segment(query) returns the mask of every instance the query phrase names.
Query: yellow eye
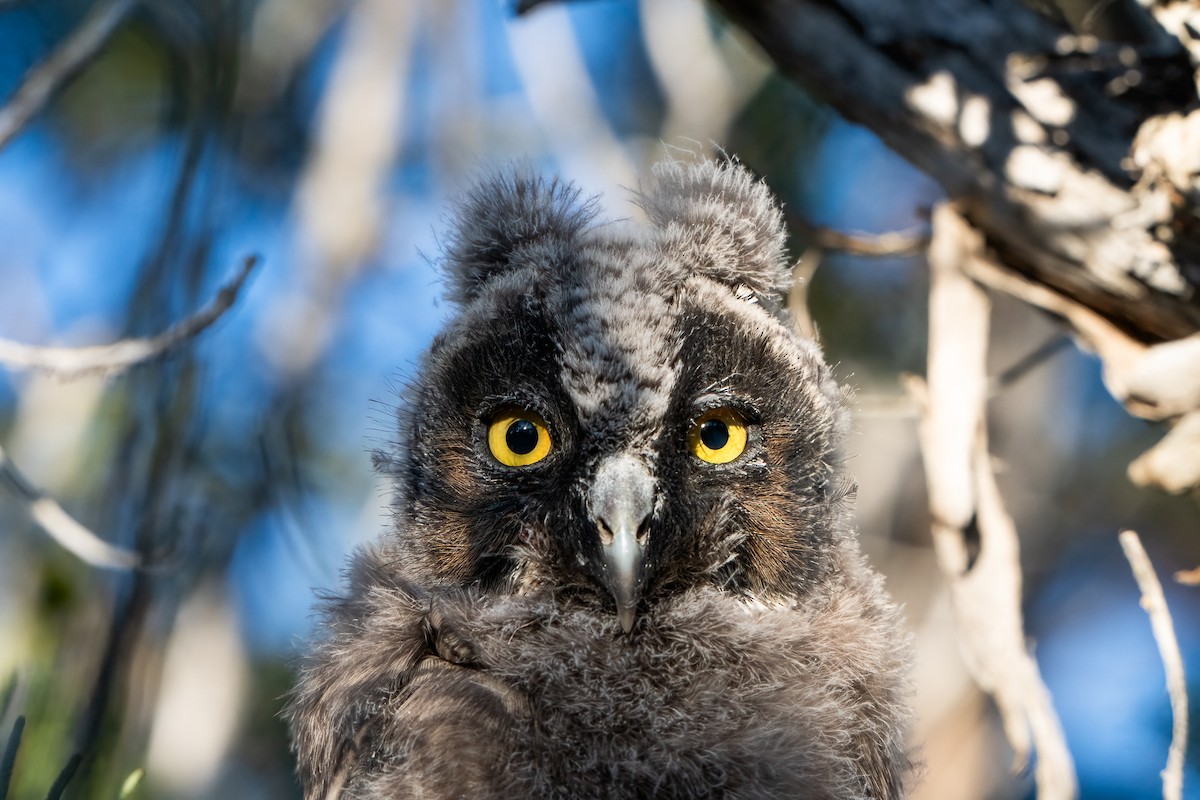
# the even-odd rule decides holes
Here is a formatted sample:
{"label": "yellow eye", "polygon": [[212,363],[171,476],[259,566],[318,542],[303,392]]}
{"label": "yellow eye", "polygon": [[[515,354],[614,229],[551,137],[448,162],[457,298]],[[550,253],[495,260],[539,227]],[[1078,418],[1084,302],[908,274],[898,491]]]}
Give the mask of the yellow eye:
{"label": "yellow eye", "polygon": [[694,455],[708,463],[721,464],[733,461],[744,451],[747,440],[747,427],[745,421],[739,413],[729,408],[718,408],[706,412],[699,417],[693,425],[689,435],[689,448]]}
{"label": "yellow eye", "polygon": [[535,412],[515,408],[502,410],[488,425],[488,443],[491,454],[502,464],[513,467],[528,466],[544,459],[550,452],[552,445],[548,429],[542,417]]}

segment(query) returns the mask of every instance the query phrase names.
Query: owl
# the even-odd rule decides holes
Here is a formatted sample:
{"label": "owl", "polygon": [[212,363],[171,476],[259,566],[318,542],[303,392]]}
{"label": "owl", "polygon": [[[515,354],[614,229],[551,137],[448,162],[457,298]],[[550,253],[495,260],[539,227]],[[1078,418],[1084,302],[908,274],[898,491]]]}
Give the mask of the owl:
{"label": "owl", "polygon": [[398,413],[398,443],[384,466],[394,483],[394,526],[351,560],[345,593],[327,601],[321,635],[303,667],[287,710],[306,798],[800,798],[830,800],[902,798],[909,764],[905,746],[907,641],[896,609],[859,550],[848,507],[854,484],[843,473],[841,447],[848,428],[847,395],[835,382],[817,344],[794,333],[782,301],[790,281],[781,211],[766,187],[734,161],[671,162],[657,164],[651,184],[637,196],[647,224],[599,222],[597,206],[569,184],[516,169],[494,175],[466,194],[443,259],[456,314],[432,343]]}

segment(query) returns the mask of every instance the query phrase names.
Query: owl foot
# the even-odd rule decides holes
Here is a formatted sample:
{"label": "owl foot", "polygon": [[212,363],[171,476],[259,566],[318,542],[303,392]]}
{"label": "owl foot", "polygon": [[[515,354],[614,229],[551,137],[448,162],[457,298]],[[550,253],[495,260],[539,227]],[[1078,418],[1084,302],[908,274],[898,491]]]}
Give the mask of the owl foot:
{"label": "owl foot", "polygon": [[431,599],[430,608],[423,622],[427,641],[431,650],[441,659],[455,665],[471,668],[480,667],[477,650],[474,645],[460,633],[453,619],[456,615],[451,609],[451,599],[436,596]]}

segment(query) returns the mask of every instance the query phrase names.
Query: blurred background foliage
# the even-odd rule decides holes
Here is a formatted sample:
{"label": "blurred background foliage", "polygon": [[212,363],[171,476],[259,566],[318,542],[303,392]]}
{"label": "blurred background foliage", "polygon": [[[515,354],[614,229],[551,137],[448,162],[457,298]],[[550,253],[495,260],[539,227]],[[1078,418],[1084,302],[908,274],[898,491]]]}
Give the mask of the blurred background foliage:
{"label": "blurred background foliage", "polygon": [[[65,379],[34,370],[0,369],[0,444],[26,477],[104,539],[143,554],[153,566],[135,572],[95,569],[64,550],[32,523],[27,504],[0,479],[0,743],[25,716],[9,797],[42,798],[74,753],[83,757],[64,797],[145,798],[298,798],[280,709],[300,642],[311,633],[313,590],[335,590],[346,553],[387,526],[388,487],[372,473],[370,451],[387,446],[400,388],[448,311],[441,298],[437,243],[452,197],[487,166],[523,159],[603,195],[610,215],[637,215],[624,199],[652,163],[677,147],[700,152],[716,144],[739,156],[781,195],[794,222],[793,254],[805,252],[808,225],[855,232],[925,231],[938,188],[879,144],[778,76],[750,42],[695,0],[608,0],[541,7],[519,19],[502,0],[96,0],[0,0],[0,103],[9,103],[34,67],[102,11],[120,20],[95,53],[0,150],[0,337],[36,344],[84,345],[156,333],[205,304],[250,253],[264,258],[236,305],[215,327],[166,358],[116,376]],[[1007,468],[1001,483],[1022,535],[1029,634],[1067,731],[1086,798],[1155,798],[1170,736],[1170,713],[1157,651],[1115,536],[1122,526],[1139,530],[1161,575],[1200,564],[1197,501],[1132,488],[1124,466],[1161,434],[1128,416],[1104,391],[1095,359],[1075,349],[1052,321],[1019,304],[996,299],[993,372],[998,375],[1050,343],[1048,354],[1000,385],[991,405],[993,450]],[[917,797],[1026,797],[1029,772],[1016,773],[988,702],[971,686],[956,652],[946,596],[933,565],[913,409],[897,382],[900,373],[924,371],[926,277],[923,258],[867,258],[825,252],[808,296],[830,359],[860,398],[852,449],[864,545],[904,603],[920,649],[915,681],[925,768]],[[1192,682],[1200,687],[1199,590],[1166,583]],[[1185,793],[1200,798],[1200,758],[1191,756]]]}

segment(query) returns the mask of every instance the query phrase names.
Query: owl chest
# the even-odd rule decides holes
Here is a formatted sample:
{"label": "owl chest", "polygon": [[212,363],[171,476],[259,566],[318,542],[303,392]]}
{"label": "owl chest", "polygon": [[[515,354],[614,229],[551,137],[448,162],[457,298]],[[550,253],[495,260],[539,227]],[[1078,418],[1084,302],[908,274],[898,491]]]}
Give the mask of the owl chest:
{"label": "owl chest", "polygon": [[546,650],[544,642],[523,652],[519,647],[509,651],[518,657],[498,668],[527,698],[531,716],[514,741],[513,774],[533,797],[805,797],[797,792],[795,768],[804,760],[803,744],[794,733],[801,728],[790,717],[786,687],[745,662],[745,654],[709,641],[703,648],[684,642],[635,645],[611,636],[589,640],[583,637]]}

